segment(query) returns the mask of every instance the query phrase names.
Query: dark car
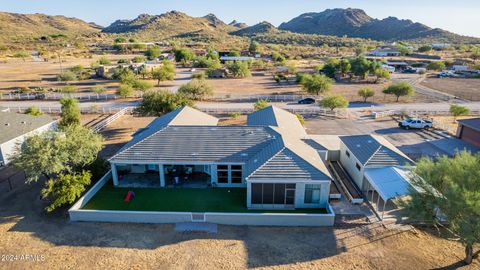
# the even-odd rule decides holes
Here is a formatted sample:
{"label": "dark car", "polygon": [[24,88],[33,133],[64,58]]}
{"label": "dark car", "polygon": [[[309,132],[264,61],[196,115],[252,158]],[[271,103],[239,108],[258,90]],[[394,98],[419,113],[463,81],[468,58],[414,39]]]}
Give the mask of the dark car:
{"label": "dark car", "polygon": [[299,99],[298,104],[314,104],[316,102],[314,98],[305,98],[300,100]]}

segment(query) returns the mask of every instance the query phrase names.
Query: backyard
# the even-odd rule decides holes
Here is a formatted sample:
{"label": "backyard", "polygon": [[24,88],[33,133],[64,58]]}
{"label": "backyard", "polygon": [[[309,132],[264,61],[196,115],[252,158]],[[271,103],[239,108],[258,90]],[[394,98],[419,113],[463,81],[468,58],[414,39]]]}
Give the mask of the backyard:
{"label": "backyard", "polygon": [[[210,188],[206,189],[200,188],[131,188],[114,188],[111,183],[107,183],[83,208],[93,210],[113,210],[136,211],[156,211],[179,212],[243,212],[256,213],[260,212],[264,213],[268,212],[281,213],[326,213],[326,209],[276,210],[272,211],[258,210],[248,210],[246,207],[246,188]],[[130,203],[126,203],[123,199],[128,191],[133,191],[135,196]]]}

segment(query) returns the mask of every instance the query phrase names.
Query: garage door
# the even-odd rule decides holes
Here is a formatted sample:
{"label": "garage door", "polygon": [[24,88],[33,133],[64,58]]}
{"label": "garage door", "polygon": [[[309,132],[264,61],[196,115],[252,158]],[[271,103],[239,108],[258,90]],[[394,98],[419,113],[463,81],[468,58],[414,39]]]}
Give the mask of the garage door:
{"label": "garage door", "polygon": [[463,126],[461,135],[461,139],[474,145],[478,147],[480,147],[480,132],[468,127],[464,126]]}

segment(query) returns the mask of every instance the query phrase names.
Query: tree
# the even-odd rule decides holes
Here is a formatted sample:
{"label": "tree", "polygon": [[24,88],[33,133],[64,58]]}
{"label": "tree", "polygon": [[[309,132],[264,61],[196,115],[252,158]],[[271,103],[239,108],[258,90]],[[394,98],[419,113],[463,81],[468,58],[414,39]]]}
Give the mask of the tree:
{"label": "tree", "polygon": [[271,106],[269,102],[267,101],[269,100],[266,100],[261,99],[257,100],[254,104],[254,110],[257,111],[265,108]]}
{"label": "tree", "polygon": [[428,45],[425,45],[418,48],[419,53],[420,52],[430,52],[432,50],[432,46]]}
{"label": "tree", "polygon": [[172,111],[181,107],[188,106],[193,106],[193,101],[184,95],[180,93],[173,93],[167,90],[162,90],[158,91],[150,91],[145,94],[141,103],[136,109],[136,112],[144,116],[160,116],[164,114]]}
{"label": "tree", "polygon": [[61,106],[61,119],[59,123],[59,127],[63,128],[71,126],[75,126],[80,125],[80,116],[81,116],[80,112],[80,108],[78,102],[78,100],[73,98],[63,98],[60,100]]}
{"label": "tree", "polygon": [[454,121],[455,122],[458,116],[466,115],[470,113],[470,110],[466,107],[461,105],[451,104],[449,110],[452,115],[453,115]]}
{"label": "tree", "polygon": [[445,64],[443,61],[432,61],[427,65],[427,69],[429,70],[433,70],[438,71],[444,70],[446,69],[446,65]]}
{"label": "tree", "polygon": [[326,108],[330,108],[332,111],[337,108],[347,108],[349,104],[348,100],[344,97],[343,96],[338,94],[334,94],[326,97],[321,101],[320,102],[320,106]]}
{"label": "tree", "polygon": [[121,84],[118,89],[117,92],[117,94],[123,98],[125,98],[133,96],[135,92],[132,86],[128,84]]}
{"label": "tree", "polygon": [[230,51],[228,55],[229,56],[235,57],[239,57],[241,56],[241,52],[237,50],[232,50],[234,51]]}
{"label": "tree", "polygon": [[35,116],[39,116],[44,114],[38,109],[38,108],[34,106],[30,106],[30,107],[26,109],[25,114]]}
{"label": "tree", "polygon": [[134,56],[136,57],[132,58],[132,62],[137,63],[142,63],[146,61],[147,59],[145,57],[141,56]]}
{"label": "tree", "polygon": [[193,100],[201,100],[208,96],[212,96],[213,94],[213,87],[206,80],[202,79],[194,79],[188,83],[181,86],[178,91],[179,93],[183,94],[189,98]]}
{"label": "tree", "polygon": [[251,73],[247,62],[243,61],[230,61],[226,63],[226,67],[234,77],[239,78],[251,77]]}
{"label": "tree", "polygon": [[57,76],[57,80],[60,81],[65,81],[63,82],[70,81],[76,81],[78,79],[77,76],[74,72],[70,71],[65,71]]}
{"label": "tree", "polygon": [[286,58],[282,55],[279,53],[275,51],[272,54],[272,60],[276,62],[283,63],[286,61]]}
{"label": "tree", "polygon": [[145,55],[148,59],[152,60],[160,57],[162,52],[160,47],[158,46],[153,46],[149,48],[148,48],[146,52],[145,51]]}
{"label": "tree", "polygon": [[375,92],[372,88],[368,87],[363,87],[365,88],[361,88],[358,92],[358,95],[364,99],[363,103],[364,102],[367,102],[367,99],[374,96]]}
{"label": "tree", "polygon": [[322,94],[330,90],[331,86],[333,82],[332,79],[327,77],[327,76],[319,74],[314,74],[313,76],[309,75],[304,75],[301,82],[302,85],[304,90],[311,94],[317,95]]}
{"label": "tree", "polygon": [[111,64],[111,61],[107,58],[103,56],[104,57],[101,57],[98,61],[99,64],[102,65],[107,65]]}
{"label": "tree", "polygon": [[404,96],[410,97],[414,95],[415,94],[415,90],[412,85],[411,85],[407,82],[403,81],[389,86],[385,89],[383,91],[384,94],[391,94],[396,96],[396,102],[400,101],[399,100],[399,97]]}
{"label": "tree", "polygon": [[167,81],[174,80],[175,76],[175,69],[174,65],[171,61],[167,60],[163,60],[162,62],[162,66],[152,71],[152,78],[157,80],[157,85],[159,85],[161,81]]}
{"label": "tree", "polygon": [[405,45],[399,44],[397,47],[398,51],[400,51],[401,55],[408,55],[412,53],[412,50],[406,46]]}
{"label": "tree", "polygon": [[184,63],[184,64],[193,59],[195,55],[194,54],[190,49],[186,48],[181,48],[174,51],[175,57],[176,62],[180,62]]}
{"label": "tree", "polygon": [[374,73],[376,77],[376,79],[375,83],[379,83],[377,82],[381,79],[389,80],[390,78],[390,73],[387,69],[381,68],[377,68]]}
{"label": "tree", "polygon": [[350,61],[351,65],[351,69],[354,75],[361,77],[362,79],[366,79],[369,73],[371,68],[371,64],[369,60],[362,56],[358,56],[360,57],[355,58]]}
{"label": "tree", "polygon": [[[12,161],[13,166],[25,172],[26,182],[29,183],[38,181],[41,177],[45,177],[47,181],[46,190],[41,192],[45,195],[53,198],[54,202],[46,210],[51,211],[60,205],[67,202],[58,198],[70,198],[68,202],[75,200],[80,194],[71,190],[79,190],[78,184],[86,183],[83,181],[78,181],[75,188],[59,184],[63,188],[59,188],[57,181],[66,181],[66,175],[75,174],[76,171],[81,171],[96,160],[99,152],[103,146],[103,140],[101,136],[90,129],[77,125],[70,125],[62,128],[62,132],[49,131],[27,137],[24,144],[20,144],[16,146],[17,155],[15,155]],[[85,178],[88,174],[81,172]]]}
{"label": "tree", "polygon": [[[340,60],[336,58],[332,58],[328,59],[326,64],[323,67],[323,71],[325,74],[326,75],[331,78],[335,78],[335,74],[338,72],[340,72]],[[350,68],[351,70],[351,65]]]}
{"label": "tree", "polygon": [[81,173],[65,174],[60,174],[57,178],[48,180],[45,187],[41,190],[42,198],[49,198],[54,201],[46,208],[47,212],[51,212],[55,209],[63,205],[67,204],[71,204],[75,202],[77,198],[79,198],[86,188],[85,187],[91,183],[91,179],[92,175],[89,171],[82,171]]}
{"label": "tree", "polygon": [[339,65],[339,70],[341,73],[342,77],[345,77],[347,73],[349,73],[351,69],[351,65],[349,61],[346,59],[341,59]]}
{"label": "tree", "polygon": [[251,40],[249,46],[249,51],[251,55],[254,55],[258,53],[259,47],[259,43],[253,40]]}
{"label": "tree", "polygon": [[135,80],[132,86],[135,90],[144,92],[153,88],[152,84],[148,81],[137,80],[139,79]]}
{"label": "tree", "polygon": [[365,45],[363,44],[358,45],[355,49],[355,52],[356,56],[360,56],[364,54],[365,53],[367,49]]}
{"label": "tree", "polygon": [[476,254],[480,254],[480,250],[474,253],[473,247],[480,242],[480,154],[473,155],[467,151],[463,151],[450,158],[443,156],[435,160],[424,158],[417,162],[417,167],[413,170],[415,173],[411,178],[412,185],[416,187],[409,190],[410,199],[399,203],[404,207],[407,216],[410,221],[421,222],[444,228],[454,237],[465,246],[465,263],[470,264]]}

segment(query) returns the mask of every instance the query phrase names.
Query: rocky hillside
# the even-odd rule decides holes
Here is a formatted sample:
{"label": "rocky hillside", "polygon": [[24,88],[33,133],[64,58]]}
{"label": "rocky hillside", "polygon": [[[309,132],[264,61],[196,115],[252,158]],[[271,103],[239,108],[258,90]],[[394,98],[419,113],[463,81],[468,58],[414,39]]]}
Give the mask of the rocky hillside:
{"label": "rocky hillside", "polygon": [[109,26],[103,29],[103,33],[114,33],[118,34],[127,33],[146,40],[153,40],[175,38],[186,38],[198,41],[219,40],[229,37],[228,32],[237,30],[237,28],[226,24],[214,15],[210,14],[200,18],[188,16],[187,14],[176,11],[172,11],[159,15],[153,15],[143,14],[132,20],[117,20]]}
{"label": "rocky hillside", "polygon": [[235,20],[233,20],[233,21],[229,23],[229,25],[237,28],[245,28],[249,26],[245,23],[239,22]]}
{"label": "rocky hillside", "polygon": [[274,33],[278,32],[278,29],[270,23],[265,21],[262,22],[252,26],[243,28],[239,30],[232,32],[231,34],[242,36],[252,36],[262,34],[270,33]]}
{"label": "rocky hillside", "polygon": [[300,33],[354,37],[388,41],[401,40],[418,40],[427,39],[448,42],[479,42],[480,39],[462,36],[440,29],[433,29],[423,24],[409,20],[403,20],[393,17],[389,17],[381,20],[375,19],[369,16],[361,9],[350,9],[328,9],[319,13],[305,13],[287,22],[280,25],[279,29]]}
{"label": "rocky hillside", "polygon": [[80,36],[90,35],[101,31],[101,27],[92,23],[88,23],[76,18],[70,18],[63,16],[50,16],[42,14],[21,14],[0,12],[0,39],[4,42],[13,42],[36,39],[44,37],[63,35],[72,38]]}

